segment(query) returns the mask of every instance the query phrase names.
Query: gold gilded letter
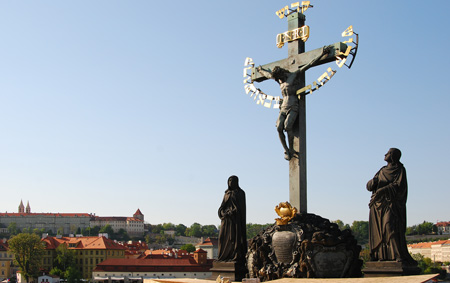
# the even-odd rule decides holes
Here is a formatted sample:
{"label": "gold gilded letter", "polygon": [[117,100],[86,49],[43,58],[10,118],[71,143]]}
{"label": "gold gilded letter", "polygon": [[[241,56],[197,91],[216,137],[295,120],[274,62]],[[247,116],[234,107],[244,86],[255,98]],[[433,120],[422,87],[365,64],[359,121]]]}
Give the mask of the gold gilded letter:
{"label": "gold gilded letter", "polygon": [[[300,96],[304,93],[305,93],[304,95],[310,94],[312,92],[311,89],[311,85],[308,85],[298,90],[297,91],[296,93],[299,97],[300,99]],[[307,94],[306,91],[307,91],[310,90]]]}
{"label": "gold gilded letter", "polygon": [[352,36],[353,34],[353,29],[352,25],[350,26],[342,33],[342,37]]}
{"label": "gold gilded letter", "polygon": [[249,76],[249,73],[248,75],[247,70],[250,70],[254,67],[246,67],[248,68],[244,68],[243,71],[243,77],[245,77]]}
{"label": "gold gilded letter", "polygon": [[286,6],[285,7],[276,12],[276,15],[281,19],[285,17],[285,11],[290,9],[288,8],[290,7]]}
{"label": "gold gilded letter", "polygon": [[252,65],[253,67],[254,63],[253,60],[251,59],[253,58],[247,57],[245,61],[244,66]]}
{"label": "gold gilded letter", "polygon": [[327,72],[324,72],[317,80],[317,81],[322,87],[329,79],[330,81],[330,77]]}

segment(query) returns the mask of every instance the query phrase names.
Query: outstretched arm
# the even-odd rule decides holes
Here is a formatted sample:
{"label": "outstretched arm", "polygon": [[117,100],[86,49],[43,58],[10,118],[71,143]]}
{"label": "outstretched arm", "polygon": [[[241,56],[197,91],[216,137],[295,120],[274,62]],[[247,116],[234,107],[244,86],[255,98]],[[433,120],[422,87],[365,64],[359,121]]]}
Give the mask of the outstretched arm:
{"label": "outstretched arm", "polygon": [[322,52],[322,54],[317,57],[309,62],[309,63],[305,65],[295,72],[297,73],[304,72],[314,65],[323,55],[330,53],[331,47],[332,46],[324,46]]}
{"label": "outstretched arm", "polygon": [[257,71],[265,77],[269,79],[273,79],[272,74],[272,73],[263,69],[262,66],[258,66],[256,69]]}

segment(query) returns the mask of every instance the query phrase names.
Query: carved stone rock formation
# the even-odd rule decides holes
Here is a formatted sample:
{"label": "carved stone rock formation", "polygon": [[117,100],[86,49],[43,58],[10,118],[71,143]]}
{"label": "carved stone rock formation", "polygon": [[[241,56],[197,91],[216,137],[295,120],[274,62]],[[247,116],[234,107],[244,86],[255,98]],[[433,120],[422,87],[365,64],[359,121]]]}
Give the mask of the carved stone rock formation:
{"label": "carved stone rock formation", "polygon": [[338,225],[317,215],[304,213],[298,214],[286,225],[273,225],[262,231],[250,241],[247,257],[247,265],[250,278],[258,278],[262,281],[273,280],[286,277],[297,278],[339,278],[358,277],[362,276],[361,270],[362,262],[359,258],[361,248],[357,243],[350,230],[339,230]]}

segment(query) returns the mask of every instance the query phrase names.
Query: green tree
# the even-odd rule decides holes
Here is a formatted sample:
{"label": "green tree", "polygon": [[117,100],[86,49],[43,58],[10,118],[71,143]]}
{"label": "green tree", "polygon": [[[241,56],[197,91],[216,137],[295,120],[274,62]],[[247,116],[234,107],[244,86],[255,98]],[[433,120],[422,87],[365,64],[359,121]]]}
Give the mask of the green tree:
{"label": "green tree", "polygon": [[434,223],[424,221],[423,223],[418,225],[417,227],[417,231],[419,235],[427,235],[432,234],[433,230]]}
{"label": "green tree", "polygon": [[32,233],[32,231],[31,227],[26,227],[22,229],[22,233],[28,233],[28,234]]}
{"label": "green tree", "polygon": [[261,231],[270,226],[274,224],[257,224],[249,223],[246,225],[247,235],[247,239],[251,239],[260,233]]}
{"label": "green tree", "polygon": [[202,226],[198,223],[194,223],[188,228],[187,228],[186,232],[186,236],[195,237],[201,237],[202,235]]}
{"label": "green tree", "polygon": [[360,244],[364,244],[368,243],[369,237],[369,225],[368,221],[353,221],[353,222],[350,228],[353,234],[359,245]]}
{"label": "green tree", "polygon": [[348,224],[344,224],[344,222],[338,219],[339,220],[333,221],[331,222],[336,223],[341,231],[346,229],[350,229],[350,225]]}
{"label": "green tree", "polygon": [[75,265],[68,267],[64,274],[64,276],[68,283],[73,283],[78,282],[81,278],[81,273]]}
{"label": "green tree", "polygon": [[68,248],[66,244],[60,244],[56,249],[56,257],[54,261],[54,266],[60,269],[64,272],[66,271],[68,267],[73,266],[75,265],[76,261],[76,256],[74,251],[69,249]]}
{"label": "green tree", "polygon": [[187,228],[186,226],[182,224],[178,224],[175,228],[176,234],[178,236],[185,236],[185,232]]}
{"label": "green tree", "polygon": [[175,242],[175,238],[171,236],[168,236],[167,238],[167,242],[170,246]]}
{"label": "green tree", "polygon": [[130,240],[130,238],[128,234],[125,229],[122,228],[120,229],[119,230],[115,236],[116,239],[117,237],[117,240],[124,241],[125,241],[125,242]]}
{"label": "green tree", "polygon": [[151,234],[147,234],[145,237],[145,242],[148,244],[153,243],[155,240],[149,235]]}
{"label": "green tree", "polygon": [[167,236],[163,234],[160,234],[155,237],[155,242],[159,244],[164,245],[167,243]]}
{"label": "green tree", "polygon": [[114,231],[112,227],[108,224],[104,226],[99,230],[99,233],[106,233],[110,236],[114,234]]}
{"label": "green tree", "polygon": [[96,236],[98,235],[101,228],[99,227],[101,226],[96,226],[94,227],[89,227],[85,228],[82,230],[82,234],[85,236]]}
{"label": "green tree", "polygon": [[164,223],[163,222],[162,227],[164,231],[171,230],[175,230],[175,225],[169,222],[170,223]]}
{"label": "green tree", "polygon": [[180,247],[181,250],[185,250],[190,253],[195,251],[196,250],[194,245],[190,244],[186,244]]}
{"label": "green tree", "polygon": [[151,228],[151,232],[157,234],[159,234],[163,229],[163,228],[162,224],[158,224],[156,225],[152,225]]}
{"label": "green tree", "polygon": [[10,233],[11,236],[18,235],[16,234],[20,233],[20,229],[17,228],[17,224],[15,222],[11,222],[8,226],[7,228],[9,233]]}
{"label": "green tree", "polygon": [[21,233],[11,238],[8,242],[10,251],[14,254],[15,258],[15,263],[19,266],[21,271],[25,278],[26,282],[28,282],[30,278],[37,278],[38,273],[41,266],[41,257],[44,251],[44,246],[39,236],[32,234],[25,233]]}
{"label": "green tree", "polygon": [[218,231],[216,226],[214,225],[205,225],[201,227],[202,235],[202,236],[207,237],[217,237],[218,235]]}

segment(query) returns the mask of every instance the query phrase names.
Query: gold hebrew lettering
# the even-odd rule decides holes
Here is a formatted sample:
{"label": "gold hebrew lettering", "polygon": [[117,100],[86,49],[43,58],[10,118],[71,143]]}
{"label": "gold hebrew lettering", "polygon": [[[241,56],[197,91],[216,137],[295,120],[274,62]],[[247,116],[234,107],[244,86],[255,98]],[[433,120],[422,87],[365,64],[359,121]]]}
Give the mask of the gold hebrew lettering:
{"label": "gold hebrew lettering", "polygon": [[281,19],[285,17],[285,11],[290,9],[288,8],[290,7],[286,6],[285,7],[276,12],[276,15]]}
{"label": "gold hebrew lettering", "polygon": [[297,8],[297,12],[300,12],[300,3],[298,2],[294,3],[293,4],[292,2],[291,7],[293,10],[296,6]]}
{"label": "gold hebrew lettering", "polygon": [[275,102],[273,108],[275,109],[279,109],[280,107],[281,102],[280,97],[276,97],[275,100]]}
{"label": "gold hebrew lettering", "polygon": [[353,42],[353,38],[348,38],[350,39],[341,43],[347,44],[348,43],[352,43]]}
{"label": "gold hebrew lettering", "polygon": [[331,69],[331,67],[327,67],[329,68],[327,70],[330,76],[330,79],[335,75],[336,71]]}
{"label": "gold hebrew lettering", "polygon": [[299,96],[301,96],[304,92],[306,96],[308,94],[312,92],[310,91],[307,94],[306,91],[310,90],[311,90],[311,85],[308,85],[304,87],[298,90],[297,90],[296,94]]}
{"label": "gold hebrew lettering", "polygon": [[330,81],[330,75],[329,77],[328,72],[324,72],[317,80],[317,81],[322,87],[329,79]]}
{"label": "gold hebrew lettering", "polygon": [[350,26],[342,33],[342,37],[352,36],[353,34],[353,29],[352,25]]}
{"label": "gold hebrew lettering", "polygon": [[269,108],[271,108],[274,97],[269,95],[267,95],[266,100],[265,104],[264,102],[264,107]]}
{"label": "gold hebrew lettering", "polygon": [[248,68],[244,68],[243,71],[243,77],[245,77],[249,76],[249,73],[248,75],[247,70],[250,70],[254,67],[246,67]]}
{"label": "gold hebrew lettering", "polygon": [[311,92],[313,92],[319,89],[319,87],[317,83],[315,82],[317,81],[313,81],[312,86],[313,84],[313,89],[312,87]]}
{"label": "gold hebrew lettering", "polygon": [[302,1],[302,14],[304,14],[304,12],[310,7],[309,3],[310,5],[310,1]]}
{"label": "gold hebrew lettering", "polygon": [[[260,94],[259,97],[259,101],[258,99],[257,104],[261,104],[261,106],[264,102],[265,98],[266,95],[264,94]],[[256,99],[256,96],[255,97]]]}
{"label": "gold hebrew lettering", "polygon": [[336,63],[339,68],[341,68],[345,63],[347,59],[346,57],[344,58],[342,58],[338,56],[336,56]]}
{"label": "gold hebrew lettering", "polygon": [[253,86],[253,84],[246,84],[248,85],[244,85],[244,87],[246,94],[249,94],[252,90],[251,86]]}
{"label": "gold hebrew lettering", "polygon": [[250,97],[253,97],[254,94],[255,98],[261,93],[259,89],[255,89],[255,92],[252,92],[250,95]]}
{"label": "gold hebrew lettering", "polygon": [[245,59],[245,63],[244,66],[252,65],[253,67],[254,63],[252,59],[253,58],[248,57]]}
{"label": "gold hebrew lettering", "polygon": [[348,56],[352,48],[351,46],[348,46],[345,53],[342,53],[342,52],[338,55],[344,55],[346,58]]}
{"label": "gold hebrew lettering", "polygon": [[249,83],[251,83],[251,77],[247,77],[247,78],[243,80],[243,82],[244,84]]}

